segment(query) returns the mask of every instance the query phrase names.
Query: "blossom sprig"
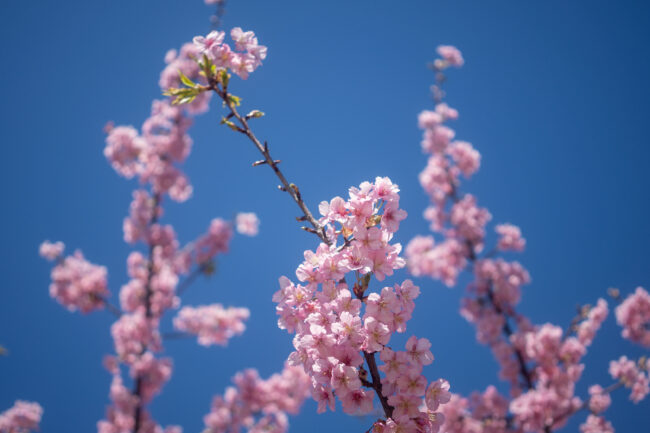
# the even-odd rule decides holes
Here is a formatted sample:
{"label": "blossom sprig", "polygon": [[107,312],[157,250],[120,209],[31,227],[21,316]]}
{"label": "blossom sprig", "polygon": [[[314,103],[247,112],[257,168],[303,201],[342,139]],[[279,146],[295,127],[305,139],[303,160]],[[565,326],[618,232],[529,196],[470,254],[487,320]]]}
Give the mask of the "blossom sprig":
{"label": "blossom sprig", "polygon": [[[165,95],[172,97],[175,105],[189,104],[202,94],[209,92],[214,86],[220,86],[225,90],[228,86],[231,72],[246,80],[254,70],[261,65],[267,54],[267,47],[259,44],[256,35],[251,31],[244,31],[238,27],[231,29],[230,35],[234,43],[234,49],[228,44],[224,42],[226,32],[213,30],[206,36],[196,36],[193,40],[192,54],[198,71],[193,68],[190,75],[199,75],[202,82],[195,82],[182,70],[178,69],[178,78],[185,87],[167,86]],[[239,98],[230,94],[230,100],[239,106]]]}
{"label": "blossom sprig", "polygon": [[[288,359],[295,365],[300,365],[311,378],[311,392],[318,405],[318,411],[334,410],[336,396],[341,402],[344,412],[351,414],[366,414],[372,412],[375,394],[383,409],[385,417],[373,425],[374,431],[388,431],[392,428],[436,432],[443,418],[437,409],[449,400],[448,383],[442,379],[430,384],[422,374],[423,367],[433,362],[430,343],[426,338],[409,337],[404,350],[393,349],[389,345],[391,334],[406,332],[406,324],[412,315],[419,290],[410,280],[373,292],[370,287],[372,277],[381,282],[406,264],[400,256],[401,245],[390,243],[406,213],[399,208],[399,188],[387,178],[377,177],[374,183],[364,182],[358,187],[350,188],[348,200],[338,197],[319,205],[321,217],[318,221],[325,231],[327,242],[321,242],[316,251],[304,251],[305,260],[297,267],[296,276],[301,283],[295,284],[286,277],[280,278],[280,290],[274,294],[280,327],[296,335],[293,341],[295,350]],[[377,364],[376,353],[381,363]]]}
{"label": "blossom sprig", "polygon": [[[517,310],[522,287],[531,281],[527,270],[518,262],[495,256],[506,253],[523,251],[526,243],[519,228],[511,224],[496,225],[498,237],[496,247],[484,254],[487,223],[492,219],[489,211],[479,206],[475,196],[460,193],[461,177],[470,178],[480,168],[480,154],[470,143],[456,140],[456,132],[446,124],[458,118],[458,111],[445,104],[442,85],[446,80],[445,72],[449,67],[462,67],[464,60],[459,50],[451,46],[442,46],[437,49],[440,56],[432,65],[436,75],[436,83],[432,88],[436,109],[423,111],[418,118],[418,126],[424,130],[421,148],[429,156],[428,164],[418,178],[431,203],[424,213],[432,231],[442,238],[436,242],[433,236],[416,236],[406,247],[409,271],[416,276],[427,276],[440,280],[449,286],[455,285],[460,273],[468,268],[472,271],[473,279],[461,304],[461,315],[476,326],[477,339],[490,347],[501,368],[498,376],[510,384],[510,400],[502,398],[496,419],[491,418],[489,423],[471,408],[476,405],[457,395],[442,411],[446,418],[444,429],[449,432],[504,431],[542,431],[548,433],[563,426],[569,417],[582,409],[593,407],[592,414],[581,428],[582,432],[611,431],[611,426],[601,415],[610,392],[625,385],[632,390],[632,399],[637,402],[648,393],[647,375],[625,359],[612,363],[612,375],[618,382],[606,388],[596,385],[590,389],[591,398],[585,404],[576,395],[575,389],[584,367],[583,359],[597,332],[608,315],[608,303],[600,298],[596,305],[583,307],[566,332],[560,327],[550,323],[535,325]],[[640,288],[617,308],[617,319],[624,328],[623,336],[644,345],[646,336],[650,336],[644,324],[650,321],[649,296]]]}
{"label": "blossom sprig", "polygon": [[[64,244],[46,242],[41,245],[39,254],[55,263],[52,273],[51,295],[66,307],[87,312],[106,307],[118,317],[111,327],[116,355],[107,357],[105,364],[113,379],[109,396],[111,401],[104,420],[98,422],[98,430],[102,433],[121,431],[145,432],[162,431],[149,414],[147,406],[172,375],[172,360],[158,355],[162,351],[163,335],[160,331],[160,321],[166,312],[180,307],[180,295],[199,274],[209,275],[214,271],[216,256],[227,252],[233,233],[233,223],[217,218],[212,220],[206,233],[182,247],[172,225],[162,223],[164,201],[167,197],[182,202],[190,198],[192,187],[180,167],[189,155],[192,143],[188,130],[192,123],[190,116],[206,111],[211,93],[203,93],[181,107],[172,105],[170,99],[154,101],[150,115],[139,130],[129,126],[108,125],[104,154],[117,173],[127,178],[137,177],[141,184],[134,192],[128,215],[123,222],[124,239],[128,244],[144,244],[146,252],[135,250],[127,257],[128,280],[121,288],[119,294],[120,308],[108,304],[107,269],[89,262],[79,252],[67,257],[63,256]],[[184,307],[174,321],[180,330],[198,335],[200,344],[226,344],[229,339],[243,332],[250,312],[244,308],[225,308],[217,304],[198,308]],[[178,54],[173,50],[166,55],[167,66],[160,76],[160,86],[165,88],[179,81],[187,84],[199,79],[201,70],[195,59],[200,53],[194,44],[185,44]],[[247,234],[251,235],[255,224],[249,214],[244,223]],[[123,377],[123,370],[128,371],[132,385],[128,388]],[[173,426],[163,430],[167,433],[180,433],[180,427]]]}

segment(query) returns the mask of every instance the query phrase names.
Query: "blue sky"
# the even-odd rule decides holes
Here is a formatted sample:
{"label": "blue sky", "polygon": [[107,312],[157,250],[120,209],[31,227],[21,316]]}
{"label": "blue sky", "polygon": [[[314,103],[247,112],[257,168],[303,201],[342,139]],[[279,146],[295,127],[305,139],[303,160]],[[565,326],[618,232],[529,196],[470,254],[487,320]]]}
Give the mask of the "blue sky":
{"label": "blue sky", "polygon": [[[613,285],[628,293],[639,285],[650,287],[647,247],[650,243],[648,159],[650,5],[642,1],[614,2],[431,1],[283,2],[229,0],[224,26],[253,29],[270,52],[263,66],[246,82],[236,80],[231,89],[243,98],[244,109],[262,109],[268,116],[254,123],[257,133],[267,139],[289,178],[298,184],[311,207],[377,175],[388,176],[402,188],[402,205],[410,214],[397,236],[405,244],[415,234],[428,232],[421,215],[427,200],[416,179],[426,161],[420,150],[416,114],[431,105],[428,89],[434,78],[425,66],[438,44],[455,44],[463,51],[467,65],[449,76],[448,102],[460,111],[456,137],[472,142],[483,154],[482,169],[464,189],[475,194],[497,221],[520,224],[529,248],[519,259],[530,271],[534,282],[525,289],[521,310],[538,323],[568,324],[577,304],[593,302]],[[2,71],[0,137],[5,152],[0,173],[5,205],[1,217],[0,343],[10,349],[10,356],[0,358],[0,411],[19,398],[39,401],[46,409],[41,431],[92,431],[105,412],[110,376],[100,367],[103,354],[111,352],[110,315],[101,312],[86,316],[68,313],[48,297],[49,266],[36,255],[42,239],[64,240],[70,249],[81,248],[90,260],[107,266],[113,293],[126,281],[125,262],[130,247],[122,242],[121,226],[135,184],[118,177],[102,157],[105,121],[139,126],[148,114],[151,100],[159,97],[158,78],[166,51],[208,31],[210,9],[199,1],[53,1],[2,2],[0,17]],[[264,377],[280,369],[291,347],[290,336],[277,328],[272,297],[279,275],[292,275],[305,249],[314,247],[314,238],[298,229],[295,205],[275,188],[276,182],[268,168],[249,168],[257,156],[250,144],[218,124],[220,109],[216,106],[191,129],[195,144],[185,168],[196,190],[188,203],[167,205],[165,219],[174,224],[182,241],[194,239],[215,216],[231,217],[237,211],[256,211],[263,222],[257,238],[237,237],[215,276],[194,286],[183,300],[189,304],[218,302],[251,308],[247,332],[225,348],[201,348],[192,341],[170,341],[165,350],[175,361],[174,377],[151,407],[155,418],[163,424],[181,424],[188,433],[200,431],[213,394],[221,393],[236,370],[256,366]],[[496,366],[487,349],[475,343],[474,330],[456,313],[463,288],[450,289],[430,280],[419,280],[423,293],[408,331],[431,339],[436,360],[426,371],[429,378],[448,377],[455,392],[467,393],[497,382]],[[582,396],[591,383],[608,383],[607,361],[622,354],[639,355],[642,351],[620,338],[611,316],[587,357],[588,364],[578,390]],[[311,401],[291,423],[291,431],[366,431],[372,420],[345,416],[339,411],[318,416]],[[619,432],[638,431],[639,423],[648,421],[649,401],[634,407],[620,391],[607,415]],[[575,420],[565,431],[577,431]]]}

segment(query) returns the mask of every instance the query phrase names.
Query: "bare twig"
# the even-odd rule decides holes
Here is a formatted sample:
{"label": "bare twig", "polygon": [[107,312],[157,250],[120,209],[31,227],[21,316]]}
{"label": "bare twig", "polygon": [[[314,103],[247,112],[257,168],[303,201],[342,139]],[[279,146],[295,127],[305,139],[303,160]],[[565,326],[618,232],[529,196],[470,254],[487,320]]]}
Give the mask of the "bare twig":
{"label": "bare twig", "polygon": [[256,136],[251,129],[247,119],[239,113],[226,88],[220,86],[218,82],[212,79],[209,88],[215,92],[223,101],[226,106],[230,111],[229,116],[236,119],[239,123],[235,129],[246,136],[254,145],[264,158],[262,161],[258,161],[253,165],[259,165],[266,164],[271,168],[281,183],[281,190],[287,192],[300,208],[306,221],[312,226],[313,231],[326,245],[331,245],[331,241],[327,237],[324,229],[316,219],[308,208],[301,195],[299,188],[295,184],[288,181],[278,166],[280,161],[273,158],[270,153],[269,147],[267,142],[262,143]]}

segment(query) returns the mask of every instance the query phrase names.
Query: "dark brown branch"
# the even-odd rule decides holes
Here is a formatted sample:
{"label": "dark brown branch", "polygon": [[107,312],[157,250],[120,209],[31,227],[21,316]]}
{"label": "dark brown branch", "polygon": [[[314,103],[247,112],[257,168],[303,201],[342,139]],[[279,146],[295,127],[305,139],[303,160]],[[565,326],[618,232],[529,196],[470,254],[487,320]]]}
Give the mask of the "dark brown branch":
{"label": "dark brown branch", "polygon": [[[154,245],[150,244],[149,248],[147,272],[147,276],[145,288],[145,301],[146,319],[152,318],[151,301],[152,291],[151,284],[154,272]],[[134,419],[134,433],[138,433],[141,423],[143,404],[141,395],[142,391],[143,382],[141,377],[137,377],[135,381],[133,395],[138,397],[138,402],[135,408]],[[152,216],[148,224],[148,228],[157,223],[158,217],[158,209],[161,199],[161,195],[157,193],[154,195],[152,203]]]}
{"label": "dark brown branch", "polygon": [[387,397],[383,395],[382,391],[382,387],[381,380],[375,358],[375,353],[369,353],[364,350],[363,354],[369,369],[372,379],[372,383],[369,383],[370,387],[374,389],[380,401],[385,414],[387,418],[392,418],[393,411],[393,407],[388,403]]}

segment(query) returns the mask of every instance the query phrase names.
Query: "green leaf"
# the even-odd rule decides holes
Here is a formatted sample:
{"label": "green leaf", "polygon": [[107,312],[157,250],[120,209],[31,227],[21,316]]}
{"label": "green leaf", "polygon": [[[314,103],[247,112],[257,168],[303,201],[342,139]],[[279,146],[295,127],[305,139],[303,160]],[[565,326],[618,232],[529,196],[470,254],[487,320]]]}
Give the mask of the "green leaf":
{"label": "green leaf", "polygon": [[221,80],[223,84],[224,87],[227,87],[229,82],[230,76],[226,69],[222,69],[221,72]]}
{"label": "green leaf", "polygon": [[236,106],[240,106],[241,102],[241,98],[237,96],[230,94],[229,93],[228,97],[230,101],[231,102]]}
{"label": "green leaf", "polygon": [[189,87],[193,87],[192,88],[196,86],[196,84],[184,74],[183,73],[183,72],[179,70],[179,76],[182,83]]}
{"label": "green leaf", "polygon": [[202,88],[171,88],[162,94],[169,96],[173,98],[172,103],[174,105],[180,105],[189,103],[193,101],[203,90]]}

